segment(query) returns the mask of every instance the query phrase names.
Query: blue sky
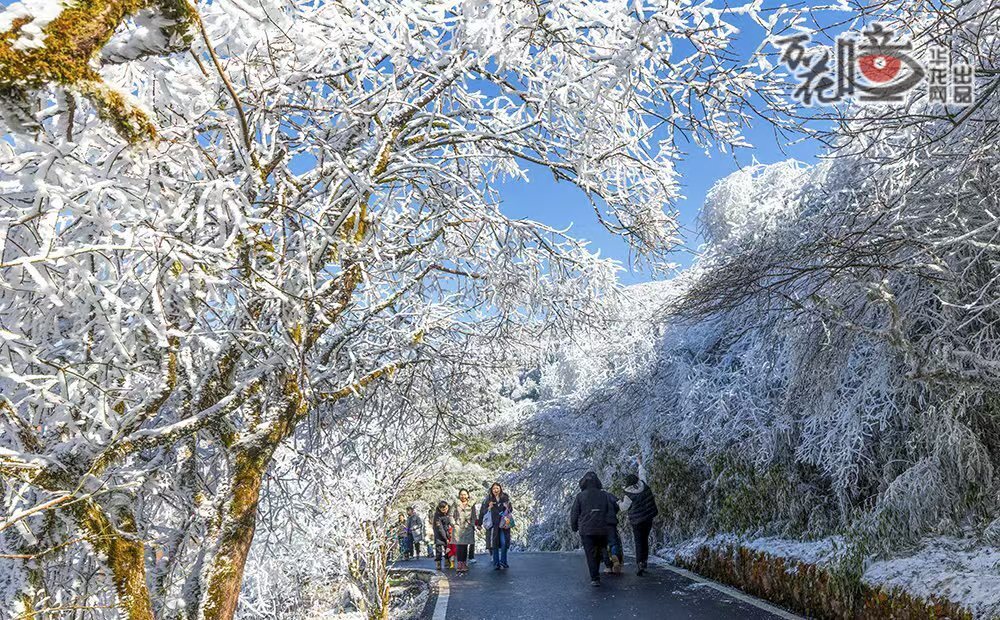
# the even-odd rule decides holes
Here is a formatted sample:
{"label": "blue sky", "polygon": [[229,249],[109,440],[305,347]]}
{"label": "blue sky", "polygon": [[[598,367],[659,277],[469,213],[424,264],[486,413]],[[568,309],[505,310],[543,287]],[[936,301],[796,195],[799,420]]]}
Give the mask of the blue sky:
{"label": "blue sky", "polygon": [[[592,249],[600,251],[601,256],[613,258],[623,263],[625,270],[620,273],[620,279],[624,285],[648,281],[654,278],[648,271],[631,266],[628,244],[620,237],[609,232],[599,223],[589,202],[581,190],[566,182],[556,182],[550,173],[536,168],[529,171],[529,181],[511,181],[501,187],[502,211],[513,217],[531,219],[561,229],[570,227],[570,236],[590,241]],[[776,138],[772,129],[765,121],[760,121],[747,132],[754,149],[740,149],[735,153],[706,153],[695,148],[690,150],[678,165],[684,197],[677,205],[683,232],[685,247],[676,251],[672,261],[684,268],[690,264],[701,241],[698,232],[697,217],[707,193],[715,181],[755,161],[767,164],[793,158],[808,163],[815,162],[821,145],[813,139],[787,147]]]}
{"label": "blue sky", "polygon": [[[510,216],[535,220],[559,229],[569,228],[571,236],[590,241],[590,248],[621,262],[625,268],[620,275],[621,281],[626,284],[648,281],[653,277],[647,270],[633,266],[628,246],[623,239],[609,232],[600,225],[587,199],[579,189],[567,182],[556,182],[550,173],[537,168],[529,170],[529,181],[510,181],[501,188],[502,210]],[[815,161],[821,146],[813,140],[790,146],[783,144],[765,121],[760,120],[746,131],[753,148],[739,149],[736,153],[706,152],[692,146],[677,165],[684,197],[677,205],[683,230],[684,247],[676,251],[672,260],[684,268],[690,264],[701,242],[698,233],[697,217],[707,192],[714,182],[756,160],[761,163],[774,163],[792,157],[808,163]],[[759,44],[763,35],[750,26],[741,35],[734,51],[745,59]],[[8,5],[12,0],[0,0],[0,6]]]}
{"label": "blue sky", "polygon": [[[786,144],[766,121],[758,119],[745,133],[753,147],[726,153],[715,151],[707,153],[692,144],[676,167],[680,175],[682,199],[677,204],[684,242],[683,247],[677,250],[672,260],[682,268],[690,265],[701,242],[698,232],[698,215],[708,191],[716,181],[754,162],[769,164],[792,158],[808,163],[815,163],[823,146],[815,139],[804,139],[793,145]],[[598,221],[589,202],[582,192],[567,182],[558,183],[546,171],[529,169],[529,181],[511,181],[501,188],[502,210],[510,216],[535,220],[560,229],[571,226],[569,235],[590,241],[592,249],[621,262],[626,269],[619,274],[624,285],[648,281],[654,278],[648,271],[633,266],[628,246],[622,238],[607,231]],[[729,18],[742,29],[733,48],[734,56],[747,61],[765,38],[763,31],[746,18]],[[817,17],[831,22],[851,16],[850,12],[832,11]],[[812,0],[806,0],[803,5],[816,5]]]}

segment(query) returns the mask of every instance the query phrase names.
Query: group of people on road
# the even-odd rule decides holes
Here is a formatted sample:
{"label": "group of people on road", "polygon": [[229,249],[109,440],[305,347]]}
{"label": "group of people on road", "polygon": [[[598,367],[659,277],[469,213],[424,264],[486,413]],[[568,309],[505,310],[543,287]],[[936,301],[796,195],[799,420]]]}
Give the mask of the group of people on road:
{"label": "group of people on road", "polygon": [[585,474],[579,484],[581,490],[575,498],[570,515],[570,523],[572,530],[580,535],[586,558],[592,586],[600,586],[600,567],[603,559],[609,565],[612,573],[621,573],[624,561],[621,539],[618,532],[618,513],[625,510],[633,532],[637,569],[637,575],[643,575],[647,566],[649,551],[649,538],[654,518],[659,514],[653,493],[645,481],[635,474],[626,475],[624,493],[621,499],[606,491],[596,473],[592,471]]}
{"label": "group of people on road", "polygon": [[[618,530],[618,514],[625,511],[633,533],[637,575],[644,575],[649,555],[649,539],[654,519],[659,513],[652,490],[645,481],[640,466],[640,475],[627,474],[621,499],[606,490],[594,471],[587,472],[579,482],[580,491],[575,498],[570,514],[570,526],[581,537],[592,585],[600,586],[600,568],[603,561],[612,575],[623,572],[624,556],[622,540]],[[439,501],[431,516],[432,541],[427,541],[425,547],[428,559],[433,554],[437,569],[453,568],[463,575],[475,560],[476,529],[484,531],[487,549],[491,553],[494,570],[508,569],[508,552],[511,542],[511,530],[514,526],[514,511],[510,498],[499,483],[494,482],[482,503],[472,503],[468,489],[460,489],[456,502]],[[399,514],[397,534],[400,557],[406,560],[420,556],[426,533],[423,520],[411,505],[406,514]]]}
{"label": "group of people on road", "polygon": [[[508,569],[508,551],[510,544],[510,530],[514,526],[513,507],[509,497],[499,483],[493,483],[485,499],[480,503],[472,503],[468,489],[459,489],[457,501],[450,504],[446,501],[440,501],[431,516],[431,526],[433,546],[429,540],[426,545],[427,557],[431,557],[432,548],[437,569],[455,568],[460,575],[468,572],[470,563],[475,563],[476,529],[484,531],[487,549],[491,552],[494,570]],[[424,521],[412,506],[407,509],[407,515],[400,513],[396,533],[399,549],[399,556],[405,560],[421,557],[420,546],[424,541],[426,533]]]}

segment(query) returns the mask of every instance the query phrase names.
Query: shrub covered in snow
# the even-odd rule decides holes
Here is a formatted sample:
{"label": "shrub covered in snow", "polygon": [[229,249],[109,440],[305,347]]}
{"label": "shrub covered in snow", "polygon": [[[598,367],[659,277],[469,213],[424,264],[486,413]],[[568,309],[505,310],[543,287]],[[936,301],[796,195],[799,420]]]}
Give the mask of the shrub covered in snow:
{"label": "shrub covered in snow", "polygon": [[[661,534],[677,538],[703,533],[734,531],[802,538],[844,533],[861,562],[852,569],[860,577],[863,561],[916,546],[925,536],[987,536],[1000,513],[1000,399],[1000,302],[997,192],[992,179],[1000,178],[1000,155],[994,137],[1000,102],[988,97],[958,125],[942,119],[916,95],[906,111],[859,108],[839,128],[837,157],[811,167],[790,163],[754,167],[723,180],[710,193],[703,218],[709,243],[696,265],[671,282],[628,289],[615,321],[578,335],[541,373],[539,384],[556,386],[542,398],[529,422],[540,439],[524,476],[553,500],[540,508],[540,536],[547,546],[576,544],[561,526],[576,477],[592,467],[611,478],[643,462],[665,511]],[[962,50],[986,65],[996,64],[1000,27],[995,4],[981,0],[955,9],[967,21]],[[914,4],[889,5],[881,18],[899,20],[925,36],[953,36],[954,13],[923,13]]]}
{"label": "shrub covered in snow", "polygon": [[797,161],[786,161],[777,164],[769,165],[758,164],[738,171],[715,183],[708,193],[699,218],[703,235],[707,242],[717,246],[728,244],[751,243],[772,234],[782,222],[795,217],[795,210],[799,207],[798,193],[809,178],[809,167]]}

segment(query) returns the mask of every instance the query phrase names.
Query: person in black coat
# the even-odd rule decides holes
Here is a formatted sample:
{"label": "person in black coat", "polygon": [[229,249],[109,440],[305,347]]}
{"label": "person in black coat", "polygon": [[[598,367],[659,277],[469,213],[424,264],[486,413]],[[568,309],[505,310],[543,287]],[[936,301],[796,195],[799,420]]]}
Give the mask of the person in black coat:
{"label": "person in black coat", "polygon": [[604,490],[596,472],[590,471],[579,482],[581,490],[575,498],[570,515],[570,524],[573,531],[580,534],[586,557],[592,586],[600,586],[599,570],[603,551],[608,544],[609,528],[616,526],[616,499]]}
{"label": "person in black coat", "polygon": [[647,566],[649,551],[649,537],[652,527],[654,518],[658,515],[658,510],[653,493],[647,484],[635,474],[629,474],[625,479],[624,497],[620,505],[623,510],[627,511],[628,517],[633,533],[636,551],[637,575],[642,576]]}
{"label": "person in black coat", "polygon": [[441,500],[436,511],[435,511],[432,525],[434,536],[435,556],[436,568],[441,571],[443,567],[442,562],[447,560],[447,550],[451,541],[453,526],[453,522],[449,514],[450,508],[447,502]]}

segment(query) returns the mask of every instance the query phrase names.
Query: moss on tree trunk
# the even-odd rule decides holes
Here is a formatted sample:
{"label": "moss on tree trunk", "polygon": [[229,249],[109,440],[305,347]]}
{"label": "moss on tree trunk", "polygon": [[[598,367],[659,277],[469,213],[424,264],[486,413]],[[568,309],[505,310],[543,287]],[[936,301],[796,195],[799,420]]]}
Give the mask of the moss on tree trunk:
{"label": "moss on tree trunk", "polygon": [[0,96],[6,103],[24,100],[27,92],[51,84],[56,84],[80,93],[91,101],[101,118],[111,123],[122,137],[132,144],[155,138],[156,130],[151,120],[145,112],[131,103],[125,95],[105,83],[91,64],[127,17],[145,8],[158,9],[167,22],[162,28],[166,40],[189,46],[191,39],[187,29],[198,19],[196,10],[185,0],[79,0],[66,8],[42,29],[44,44],[39,47],[17,46],[23,27],[32,22],[33,17],[23,17],[15,20],[7,31],[0,33]]}
{"label": "moss on tree trunk", "polygon": [[242,452],[235,457],[232,481],[232,494],[225,508],[217,550],[213,558],[206,585],[206,596],[201,617],[205,620],[229,620],[233,618],[238,603],[245,565],[254,536],[261,487],[270,457]]}
{"label": "moss on tree trunk", "polygon": [[152,605],[146,580],[145,555],[145,547],[141,540],[134,536],[134,521],[129,517],[123,519],[122,528],[126,531],[119,531],[97,503],[92,500],[86,500],[74,505],[77,519],[84,531],[87,540],[105,560],[106,565],[111,569],[120,611],[123,617],[129,620],[154,620]]}

